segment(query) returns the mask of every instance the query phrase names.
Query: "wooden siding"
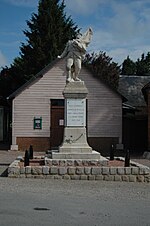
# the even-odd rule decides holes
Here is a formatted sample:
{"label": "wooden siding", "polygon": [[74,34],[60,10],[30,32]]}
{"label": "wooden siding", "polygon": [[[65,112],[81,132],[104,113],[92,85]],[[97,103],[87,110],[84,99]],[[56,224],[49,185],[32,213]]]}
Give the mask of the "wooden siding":
{"label": "wooden siding", "polygon": [[116,93],[108,86],[102,82],[101,82],[96,78],[92,76],[94,75],[89,76],[89,71],[88,73],[87,69],[83,68],[81,76],[82,77],[80,78],[84,80],[89,92],[88,97],[88,137],[119,137],[119,141],[121,144],[122,140],[122,100],[120,96]]}
{"label": "wooden siding", "polygon": [[[16,137],[50,137],[50,99],[59,99],[63,98],[62,92],[65,85],[65,76],[63,76],[64,72],[64,64],[61,60],[56,66],[46,73],[45,73],[43,77],[37,80],[28,87],[17,96],[16,97],[13,101],[13,144],[16,144]],[[43,129],[39,130],[33,128],[33,123],[34,117],[42,117],[42,128]]]}
{"label": "wooden siding", "polygon": [[[65,81],[66,79],[64,75],[65,65],[64,60],[60,60],[56,65],[43,75],[43,77],[39,79],[34,82],[17,96],[15,98],[13,101],[13,144],[16,144],[16,137],[50,137],[50,99],[62,99],[63,97],[62,92],[65,86]],[[122,138],[122,101],[121,97],[110,88],[106,85],[95,78],[87,69],[83,67],[81,71],[81,78],[85,83],[87,87],[89,92],[88,97],[88,137],[119,137],[120,143]],[[42,117],[42,130],[33,130],[33,121],[34,117]]]}

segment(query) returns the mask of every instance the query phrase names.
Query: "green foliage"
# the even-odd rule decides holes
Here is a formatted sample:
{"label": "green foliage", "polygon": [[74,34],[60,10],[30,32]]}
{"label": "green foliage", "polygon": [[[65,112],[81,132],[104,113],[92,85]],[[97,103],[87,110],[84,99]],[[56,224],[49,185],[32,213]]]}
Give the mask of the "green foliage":
{"label": "green foliage", "polygon": [[100,52],[99,54],[91,53],[93,54],[88,54],[86,55],[84,60],[84,64],[88,66],[91,71],[94,72],[95,76],[102,79],[108,83],[113,87],[117,89],[118,85],[120,70],[120,66],[117,66],[119,65],[111,60],[113,59],[108,56],[107,56],[105,52]]}
{"label": "green foliage", "polygon": [[145,76],[150,75],[150,53],[149,51],[145,57],[144,52],[141,56],[141,59],[138,59],[136,63],[137,70],[136,74],[140,76],[145,75]]}
{"label": "green foliage", "polygon": [[74,38],[77,32],[77,28],[70,17],[67,18],[64,12],[65,6],[63,2],[61,4],[59,0],[40,0],[38,8],[38,14],[33,14],[30,21],[27,21],[27,24],[30,30],[25,30],[24,33],[27,38],[27,43],[23,43],[20,49],[21,51],[21,57],[23,60],[23,68],[21,67],[23,70],[25,75],[31,75],[35,74],[57,57],[61,53],[65,46],[68,40]]}
{"label": "green foliage", "polygon": [[131,75],[146,76],[150,75],[150,53],[149,51],[145,57],[145,54],[144,53],[142,54],[140,59],[138,58],[136,62],[133,62],[129,57],[129,56],[125,59],[122,65],[122,70],[121,74],[126,75]]}
{"label": "green foliage", "polygon": [[4,69],[3,67],[0,73],[0,96],[3,96],[5,98],[13,92],[22,85],[26,82],[25,77],[24,77],[19,73],[21,72],[16,70],[18,69],[11,67],[12,68],[5,67]]}
{"label": "green foliage", "polygon": [[124,61],[122,65],[122,74],[125,75],[135,75],[136,73],[136,63],[132,61],[129,57],[128,55],[127,57]]}
{"label": "green foliage", "polygon": [[69,39],[73,39],[79,31],[74,23],[70,17],[67,17],[64,11],[65,7],[64,1],[56,0],[40,0],[38,7],[38,14],[32,13],[31,20],[27,21],[28,29],[24,31],[26,38],[26,43],[22,43],[20,50],[20,57],[15,58],[10,68],[3,68],[0,74],[0,84],[1,92],[6,96],[17,89],[17,88],[23,84],[48,64],[52,62],[63,50],[66,44]]}

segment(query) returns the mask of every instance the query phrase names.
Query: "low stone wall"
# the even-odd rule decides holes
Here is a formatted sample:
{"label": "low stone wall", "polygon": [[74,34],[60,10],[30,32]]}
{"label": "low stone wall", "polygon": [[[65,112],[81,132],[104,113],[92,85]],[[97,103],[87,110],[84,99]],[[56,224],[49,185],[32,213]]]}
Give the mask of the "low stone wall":
{"label": "low stone wall", "polygon": [[[96,180],[103,181],[101,180],[110,181],[115,181],[138,182],[150,182],[150,168],[143,165],[132,162],[133,163],[131,164],[136,166],[126,167],[113,167],[94,165],[83,165],[83,159],[82,161],[78,160],[78,164],[82,162],[82,165],[77,165],[75,163],[70,162],[70,160],[66,160],[73,164],[74,165],[66,165],[66,161],[61,160],[62,166],[58,160],[51,160],[46,164],[48,165],[40,166],[32,166],[20,167],[19,164],[20,160],[16,160],[9,166],[8,171],[8,177],[15,178],[34,178],[55,179],[78,180]],[[95,164],[94,161],[93,164]]]}
{"label": "low stone wall", "polygon": [[63,160],[55,159],[51,159],[47,157],[45,157],[45,165],[48,166],[67,166],[65,167],[72,166],[83,166],[81,167],[88,166],[99,166],[97,167],[107,166],[109,160],[104,157],[101,156],[100,160],[88,160],[90,159],[84,160],[80,159],[76,160],[72,159],[61,159]]}

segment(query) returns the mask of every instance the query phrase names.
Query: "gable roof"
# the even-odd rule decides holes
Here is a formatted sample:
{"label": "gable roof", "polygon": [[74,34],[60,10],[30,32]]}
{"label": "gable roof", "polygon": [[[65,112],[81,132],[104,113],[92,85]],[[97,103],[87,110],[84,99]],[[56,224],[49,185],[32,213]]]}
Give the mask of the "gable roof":
{"label": "gable roof", "polygon": [[124,75],[120,75],[119,82],[119,89],[118,87],[119,92],[123,95],[128,99],[127,104],[137,107],[142,106],[146,106],[146,105],[142,91],[143,86],[145,86],[150,80],[150,76],[140,76],[130,75],[132,76]]}
{"label": "gable roof", "polygon": [[9,100],[10,99],[16,98],[15,97],[28,87],[30,85],[36,81],[37,80],[43,77],[43,75],[53,67],[59,60],[60,59],[56,59],[53,61],[45,67],[43,69],[30,79],[24,84],[14,92],[6,98]]}
{"label": "gable roof", "polygon": [[[23,85],[10,95],[6,98],[9,100],[14,98],[18,95],[29,86],[37,80],[43,77],[43,75],[51,69],[57,62],[61,60],[62,59],[57,59],[57,58],[49,64],[39,72]],[[98,81],[99,80],[111,89],[118,95],[122,98],[123,102],[127,101],[127,99],[119,92],[103,80],[97,76]],[[86,68],[90,73],[91,74],[92,74],[91,70],[90,70],[85,66]],[[97,77],[95,76],[94,76],[95,78]]]}

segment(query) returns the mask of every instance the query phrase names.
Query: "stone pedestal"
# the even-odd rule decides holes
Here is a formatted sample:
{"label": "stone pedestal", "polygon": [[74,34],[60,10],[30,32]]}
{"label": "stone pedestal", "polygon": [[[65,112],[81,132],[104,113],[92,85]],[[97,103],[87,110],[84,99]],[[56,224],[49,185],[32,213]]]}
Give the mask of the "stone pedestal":
{"label": "stone pedestal", "polygon": [[59,151],[58,153],[54,152],[52,152],[52,158],[59,159],[100,159],[100,154],[97,152],[92,150],[92,148],[88,145],[87,141],[86,128],[86,99],[88,92],[87,88],[86,87],[83,82],[71,82],[67,84],[66,85],[63,93],[65,100],[65,120],[64,137],[62,145],[59,147]]}

